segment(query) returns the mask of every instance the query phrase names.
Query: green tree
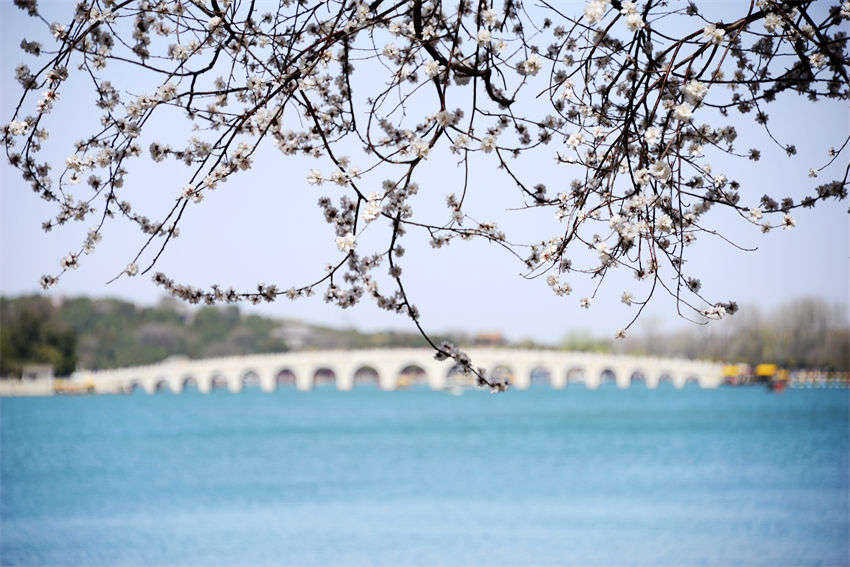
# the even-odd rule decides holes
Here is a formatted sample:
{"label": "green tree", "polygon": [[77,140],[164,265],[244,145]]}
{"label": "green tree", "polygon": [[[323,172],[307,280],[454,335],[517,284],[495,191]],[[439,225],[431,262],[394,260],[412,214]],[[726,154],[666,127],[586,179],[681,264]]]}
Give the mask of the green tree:
{"label": "green tree", "polygon": [[23,366],[28,363],[47,363],[52,365],[56,374],[62,376],[70,374],[75,369],[77,341],[76,333],[67,324],[55,317],[55,310],[48,299],[37,296],[28,296],[13,302],[4,297],[0,299],[0,375],[20,376]]}

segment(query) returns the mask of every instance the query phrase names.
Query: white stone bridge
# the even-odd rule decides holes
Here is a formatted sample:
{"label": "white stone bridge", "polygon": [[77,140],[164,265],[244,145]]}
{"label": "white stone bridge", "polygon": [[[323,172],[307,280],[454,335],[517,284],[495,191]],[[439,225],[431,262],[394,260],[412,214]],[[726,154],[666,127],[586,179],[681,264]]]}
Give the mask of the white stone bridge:
{"label": "white stone bridge", "polygon": [[[90,384],[97,393],[129,392],[139,387],[150,393],[166,390],[178,393],[191,386],[205,393],[221,387],[236,393],[248,385],[257,385],[267,392],[283,386],[294,386],[301,390],[308,390],[319,384],[333,384],[341,390],[347,390],[359,384],[372,383],[387,391],[411,384],[428,384],[433,390],[466,383],[464,376],[458,373],[453,360],[437,361],[431,349],[375,349],[359,350],[303,351],[274,354],[262,354],[204,359],[172,358],[154,365],[95,371],[77,371],[72,378],[73,382]],[[508,377],[515,388],[524,389],[534,384],[544,383],[560,389],[577,382],[594,389],[604,382],[613,382],[623,389],[639,381],[653,389],[666,380],[680,388],[691,380],[706,388],[714,388],[722,383],[722,366],[716,363],[694,360],[577,352],[502,348],[465,348],[477,367],[483,367],[493,374]]]}

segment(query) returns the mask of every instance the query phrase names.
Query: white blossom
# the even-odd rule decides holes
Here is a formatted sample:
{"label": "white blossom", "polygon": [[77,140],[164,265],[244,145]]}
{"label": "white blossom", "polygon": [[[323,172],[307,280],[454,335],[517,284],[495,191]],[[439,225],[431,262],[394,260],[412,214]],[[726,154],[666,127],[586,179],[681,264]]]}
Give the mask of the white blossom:
{"label": "white blossom", "polygon": [[702,311],[702,315],[708,318],[718,320],[722,319],[727,313],[726,308],[718,304]]}
{"label": "white blossom", "polygon": [[693,107],[687,102],[683,102],[675,107],[674,113],[674,117],[679,120],[684,121],[688,121],[691,119],[693,112]]}
{"label": "white blossom", "polygon": [[590,0],[585,7],[585,16],[591,25],[598,23],[604,16],[607,10],[608,0]]}
{"label": "white blossom", "polygon": [[637,31],[645,27],[645,23],[642,17],[637,13],[631,13],[626,16],[626,25],[629,30],[633,32]]}
{"label": "white blossom", "polygon": [[420,139],[416,139],[410,146],[414,154],[419,158],[423,159],[427,159],[430,151],[430,147],[427,141]]}
{"label": "white blossom", "polygon": [[796,221],[789,213],[785,213],[783,220],[783,229],[790,230],[796,226]]}
{"label": "white blossom", "polygon": [[432,78],[436,77],[442,73],[445,68],[438,63],[440,62],[433,60],[429,60],[424,64],[424,68],[427,75]]}
{"label": "white blossom", "polygon": [[771,12],[766,15],[763,21],[764,26],[767,31],[773,34],[782,24],[782,19],[778,14]]}
{"label": "white blossom", "polygon": [[496,142],[494,136],[485,136],[481,142],[481,148],[485,153],[489,153],[493,151],[496,147],[495,142]]}
{"label": "white blossom", "polygon": [[57,23],[51,23],[50,28],[51,32],[55,39],[59,40],[63,39],[66,33],[67,29],[64,25]]}
{"label": "white blossom", "polygon": [[583,139],[582,133],[578,132],[579,133],[574,133],[570,135],[566,141],[567,145],[575,149],[582,143]]}
{"label": "white blossom", "polygon": [[10,133],[14,135],[22,135],[26,133],[29,129],[29,124],[24,121],[13,121],[8,126]]}
{"label": "white blossom", "polygon": [[398,57],[400,53],[399,48],[395,45],[391,43],[387,43],[389,44],[385,45],[382,52],[386,57],[393,58]]}
{"label": "white blossom", "polygon": [[644,137],[646,142],[650,147],[653,146],[661,140],[661,130],[655,126],[648,128],[645,132]]}
{"label": "white blossom", "polygon": [[670,165],[666,161],[662,160],[657,161],[652,163],[649,169],[649,173],[655,178],[665,182],[669,180],[672,175],[672,171]]}
{"label": "white blossom", "polygon": [[656,217],[655,225],[658,230],[662,232],[668,232],[672,231],[673,227],[673,223],[671,217],[663,213]]}
{"label": "white blossom", "polygon": [[61,267],[64,269],[75,269],[79,267],[78,259],[75,254],[71,253],[63,258],[60,263]]}
{"label": "white blossom", "polygon": [[523,64],[523,68],[526,73],[530,75],[535,75],[541,70],[543,66],[543,62],[540,56],[536,54],[532,54]]}
{"label": "white blossom", "polygon": [[355,247],[356,242],[355,235],[351,233],[345,234],[347,235],[337,237],[336,241],[338,249],[342,252],[347,253],[351,252]]}
{"label": "white blossom", "polygon": [[827,65],[829,59],[822,53],[818,52],[809,56],[809,61],[812,66],[816,68],[821,68]]}
{"label": "white blossom", "polygon": [[37,104],[37,109],[38,107],[40,113],[46,114],[50,112],[52,109],[55,101],[59,98],[59,94],[53,90],[49,89],[42,93],[41,98]]}
{"label": "white blossom", "polygon": [[621,9],[620,14],[625,15],[634,14],[638,12],[638,7],[636,3],[630,1],[626,1],[621,3]]}
{"label": "white blossom", "polygon": [[690,80],[684,88],[685,95],[693,102],[697,103],[703,99],[709,87],[703,82],[696,80]]}
{"label": "white blossom", "polygon": [[704,27],[703,34],[703,39],[716,44],[721,44],[725,36],[725,30],[717,28],[714,24],[709,24]]}
{"label": "white blossom", "polygon": [[640,186],[646,185],[651,179],[651,174],[647,168],[640,168],[634,171],[634,178],[636,183]]}
{"label": "white blossom", "polygon": [[346,172],[340,170],[336,170],[330,175],[329,180],[339,186],[344,186],[348,183],[350,179]]}
{"label": "white blossom", "polygon": [[380,216],[382,207],[381,204],[381,195],[378,193],[371,193],[368,198],[368,200],[364,209],[363,216],[366,223],[371,222]]}

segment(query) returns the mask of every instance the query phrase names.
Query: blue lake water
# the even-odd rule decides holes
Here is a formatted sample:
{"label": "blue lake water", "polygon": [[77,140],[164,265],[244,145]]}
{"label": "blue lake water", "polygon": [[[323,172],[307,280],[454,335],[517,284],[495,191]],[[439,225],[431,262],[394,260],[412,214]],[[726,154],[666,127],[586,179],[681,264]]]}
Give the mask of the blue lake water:
{"label": "blue lake water", "polygon": [[560,565],[583,566],[849,566],[848,437],[848,390],[812,390],[770,394],[759,388],[659,390],[573,387],[558,391],[542,388],[496,395],[471,391],[459,397],[426,390],[387,392],[365,387],[347,393],[324,387],[305,394],[293,390],[228,392],[0,400],[2,415],[1,556],[3,565],[159,566],[266,565],[323,566]]}

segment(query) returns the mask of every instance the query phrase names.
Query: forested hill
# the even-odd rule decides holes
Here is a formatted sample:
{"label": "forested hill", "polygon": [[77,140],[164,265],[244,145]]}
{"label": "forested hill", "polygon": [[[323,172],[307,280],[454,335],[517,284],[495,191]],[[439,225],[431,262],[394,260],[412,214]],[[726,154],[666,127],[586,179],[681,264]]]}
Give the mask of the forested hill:
{"label": "forested hill", "polygon": [[372,346],[422,346],[422,339],[411,333],[361,333],[356,331],[335,329],[244,313],[236,306],[190,308],[176,300],[164,299],[154,306],[140,306],[124,300],[80,297],[61,299],[33,295],[0,299],[0,376],[17,375],[25,362],[52,363],[58,375],[67,375],[76,368],[104,368],[153,363],[172,355],[186,355],[193,358],[282,351],[303,347],[348,348]]}

